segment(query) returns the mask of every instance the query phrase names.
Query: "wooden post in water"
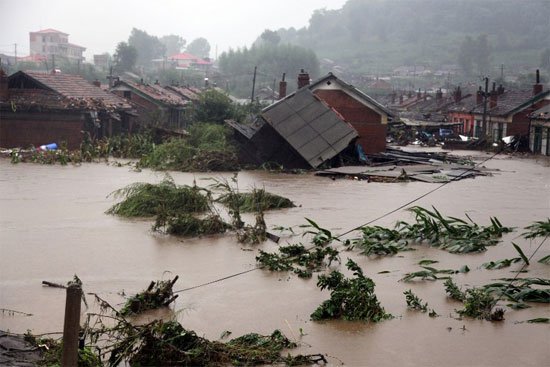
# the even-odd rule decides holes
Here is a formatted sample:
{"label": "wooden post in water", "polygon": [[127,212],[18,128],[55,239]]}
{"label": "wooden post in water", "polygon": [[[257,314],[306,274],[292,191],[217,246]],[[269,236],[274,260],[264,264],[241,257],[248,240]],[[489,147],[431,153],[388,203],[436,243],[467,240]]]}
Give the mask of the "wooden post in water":
{"label": "wooden post in water", "polygon": [[80,317],[82,290],[78,284],[70,284],[67,288],[66,304],[65,311],[63,337],[63,346],[61,363],[61,367],[75,367],[78,363],[78,352],[80,323]]}

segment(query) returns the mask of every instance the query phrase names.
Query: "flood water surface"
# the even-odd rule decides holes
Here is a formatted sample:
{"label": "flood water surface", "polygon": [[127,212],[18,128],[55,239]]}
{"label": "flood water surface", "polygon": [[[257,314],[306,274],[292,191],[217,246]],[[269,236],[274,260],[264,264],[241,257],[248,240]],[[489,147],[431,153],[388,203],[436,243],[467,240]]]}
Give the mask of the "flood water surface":
{"label": "flood water surface", "polygon": [[[550,217],[550,169],[547,162],[498,156],[483,165],[500,170],[493,176],[462,180],[445,186],[414,203],[427,208],[434,206],[445,215],[464,218],[465,213],[481,225],[489,224],[489,217],[496,216],[504,225],[517,227],[516,231],[505,236],[503,242],[482,254],[454,255],[441,250],[423,247],[391,257],[369,258],[352,251],[340,253],[343,265],[348,257],[355,260],[376,284],[375,291],[381,303],[396,318],[376,324],[338,321],[312,322],[308,317],[329,294],[316,288],[316,276],[306,281],[293,275],[256,270],[216,282],[212,281],[255,268],[258,249],[273,250],[277,246],[270,241],[258,246],[243,246],[231,235],[186,239],[154,233],[149,220],[127,220],[103,214],[116,201],[109,193],[135,182],[160,182],[165,175],[146,170],[139,172],[103,164],[88,164],[77,167],[43,166],[28,164],[11,165],[7,160],[0,161],[0,308],[30,313],[34,316],[0,313],[0,329],[21,332],[31,329],[36,334],[62,331],[65,291],[41,286],[43,280],[65,284],[75,273],[84,282],[84,291],[96,293],[116,306],[125,301],[119,293],[132,294],[144,289],[151,280],[180,276],[175,288],[179,290],[206,285],[181,292],[175,306],[175,317],[186,327],[210,339],[217,339],[228,329],[234,337],[250,332],[269,334],[276,328],[302,344],[299,353],[324,353],[332,365],[371,366],[543,366],[550,360],[550,327],[546,324],[528,324],[523,321],[538,317],[550,317],[549,307],[537,303],[527,310],[516,311],[507,307],[505,300],[498,303],[506,309],[504,322],[492,322],[466,319],[458,320],[455,311],[462,306],[446,297],[442,281],[399,282],[405,273],[419,270],[418,262],[423,259],[438,260],[437,269],[456,269],[466,264],[472,271],[454,276],[455,283],[466,288],[486,284],[498,278],[512,278],[522,263],[490,272],[479,267],[485,262],[518,256],[510,242],[520,245],[529,257],[542,241],[528,241],[518,237],[525,225]],[[267,227],[305,224],[306,217],[336,233],[341,233],[379,217],[434,189],[437,185],[417,182],[388,184],[351,180],[332,180],[307,174],[294,175],[246,171],[238,174],[239,188],[263,187],[268,191],[291,198],[299,207],[266,213]],[[539,248],[524,276],[550,278],[550,268],[536,261],[550,253],[550,240]],[[403,292],[410,289],[441,316],[434,318],[419,312],[407,310]],[[206,174],[170,173],[177,184],[209,185],[205,178],[230,178],[231,174]],[[409,212],[400,210],[372,224],[391,226],[398,220],[413,220]],[[287,240],[294,242],[304,240],[299,237]],[[95,307],[91,299],[89,312]]]}

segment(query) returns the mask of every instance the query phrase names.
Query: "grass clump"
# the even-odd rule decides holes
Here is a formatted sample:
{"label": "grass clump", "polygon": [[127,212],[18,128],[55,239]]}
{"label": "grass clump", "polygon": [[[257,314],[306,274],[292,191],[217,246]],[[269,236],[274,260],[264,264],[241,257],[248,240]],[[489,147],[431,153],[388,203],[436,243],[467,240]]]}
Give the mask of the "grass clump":
{"label": "grass clump", "polygon": [[463,302],[464,301],[466,297],[465,293],[461,291],[459,287],[453,281],[450,277],[445,282],[444,284],[447,295],[451,298],[455,300]]}
{"label": "grass clump", "polygon": [[141,159],[139,165],[143,167],[151,168],[157,170],[174,170],[187,172],[192,171],[231,171],[238,170],[239,167],[235,148],[228,138],[228,132],[226,127],[221,125],[200,123],[193,125],[190,129],[190,136],[185,138],[173,138],[160,145],[155,146],[153,150]]}
{"label": "grass clump", "polygon": [[423,301],[409,289],[409,290],[404,292],[404,294],[406,298],[407,308],[415,310],[419,310],[423,312],[427,312],[428,308],[428,304],[427,302],[423,303]]}
{"label": "grass clump", "polygon": [[225,205],[232,205],[230,206],[238,205],[240,212],[252,212],[295,207],[295,204],[290,199],[274,194],[268,192],[263,189],[258,189],[254,188],[251,192],[239,193],[235,193],[236,197],[229,194],[222,195],[217,200]]}
{"label": "grass clump", "polygon": [[521,235],[527,239],[533,239],[539,237],[545,237],[550,236],[550,217],[544,221],[537,221],[530,225],[524,228],[526,231]]}
{"label": "grass clump", "polygon": [[464,300],[464,309],[456,311],[462,316],[480,319],[484,319],[492,321],[500,321],[504,319],[504,310],[501,308],[492,309],[495,307],[498,300],[494,297],[486,289],[478,288],[466,289]]}
{"label": "grass clump", "polygon": [[162,215],[166,216],[171,214],[186,213],[200,213],[208,210],[210,206],[209,193],[204,189],[197,186],[176,185],[172,178],[168,176],[159,184],[139,183],[134,183],[116,191],[110,194],[117,198],[123,198],[123,200],[110,208],[106,213],[127,217],[150,217],[158,215]]}
{"label": "grass clump", "polygon": [[147,289],[129,298],[123,307],[120,311],[120,315],[125,316],[141,313],[145,311],[162,307],[167,306],[175,300],[178,296],[173,294],[173,286],[179,277],[177,276],[172,280],[170,280],[151,282]]}
{"label": "grass clump", "polygon": [[181,213],[176,215],[165,218],[158,217],[153,227],[154,230],[159,230],[161,227],[164,228],[166,233],[173,235],[188,237],[207,235],[218,234],[226,232],[231,226],[223,221],[219,215],[212,214],[204,218],[198,218],[190,214],[185,213]]}
{"label": "grass clump", "polygon": [[322,290],[327,289],[331,291],[330,299],[325,301],[311,314],[311,318],[315,321],[329,319],[360,320],[365,321],[378,322],[393,317],[387,313],[380,304],[374,292],[375,283],[369,278],[364,276],[361,268],[352,260],[348,259],[346,265],[349,270],[353,271],[354,278],[345,278],[343,274],[337,271],[333,271],[328,275],[320,275],[318,279],[317,286]]}

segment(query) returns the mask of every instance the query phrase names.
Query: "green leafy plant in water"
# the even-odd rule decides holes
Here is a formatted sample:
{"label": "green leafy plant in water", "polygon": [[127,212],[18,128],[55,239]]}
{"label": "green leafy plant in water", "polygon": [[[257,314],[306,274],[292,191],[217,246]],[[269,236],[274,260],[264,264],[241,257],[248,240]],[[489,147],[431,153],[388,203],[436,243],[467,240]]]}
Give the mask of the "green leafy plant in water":
{"label": "green leafy plant in water", "polygon": [[460,315],[479,319],[484,319],[494,321],[500,321],[504,319],[504,310],[501,308],[492,309],[495,307],[498,300],[491,295],[487,290],[480,288],[473,288],[471,289],[467,289],[465,293],[464,304],[464,308],[461,310],[456,310]]}
{"label": "green leafy plant in water", "polygon": [[192,213],[201,213],[207,211],[210,207],[209,191],[195,185],[191,186],[183,185],[179,187],[169,175],[164,180],[158,184],[140,183],[136,183],[129,185],[110,194],[116,198],[123,198],[122,201],[112,206],[106,213],[127,217],[150,217],[158,215],[166,217],[172,215]]}
{"label": "green leafy plant in water", "polygon": [[546,265],[550,265],[550,255],[548,255],[544,257],[539,260],[538,262]]}
{"label": "green leafy plant in water", "polygon": [[428,302],[422,303],[423,301],[409,289],[409,290],[405,291],[404,294],[406,298],[407,308],[415,310],[419,310],[423,312],[427,312],[428,310]]}
{"label": "green leafy plant in water", "polygon": [[159,231],[162,227],[168,234],[186,237],[194,237],[198,236],[218,234],[226,232],[230,227],[230,225],[224,222],[219,215],[210,215],[204,218],[199,218],[189,214],[183,213],[165,218],[161,215],[157,216],[153,229]]}
{"label": "green leafy plant in water", "polygon": [[[550,280],[539,278],[503,278],[501,282],[497,282],[484,285],[483,288],[488,292],[498,297],[504,297],[511,301],[521,303],[525,302],[550,303],[550,288],[540,288],[550,286]],[[539,286],[537,288],[530,287],[533,285]]]}
{"label": "green leafy plant in water", "polygon": [[126,316],[141,313],[145,311],[162,307],[167,306],[175,300],[178,296],[173,294],[173,286],[178,279],[178,275],[172,280],[170,280],[151,282],[147,289],[129,298],[123,307],[120,311],[121,316]]}
{"label": "green leafy plant in water", "polygon": [[503,259],[495,261],[486,262],[481,265],[483,268],[491,270],[495,269],[499,269],[503,268],[508,267],[512,264],[521,261],[521,258],[517,257],[518,258]]}
{"label": "green leafy plant in water", "polygon": [[460,290],[460,289],[453,281],[451,277],[444,282],[444,284],[446,292],[450,298],[463,302],[466,298],[466,294]]}
{"label": "green leafy plant in water", "polygon": [[352,260],[348,259],[346,265],[349,270],[353,271],[354,278],[345,278],[343,274],[337,271],[333,271],[328,275],[320,275],[318,279],[317,286],[322,290],[326,289],[331,290],[330,299],[325,301],[311,314],[311,318],[315,321],[329,319],[359,320],[376,322],[391,318],[392,316],[386,312],[379,302],[374,291],[375,283],[369,278],[364,276],[361,268]]}
{"label": "green leafy plant in water", "polygon": [[461,272],[468,272],[469,268],[466,266],[459,270],[445,269],[437,269],[432,267],[426,266],[421,266],[424,270],[419,271],[405,274],[405,275],[400,281],[408,282],[418,278],[422,280],[430,280],[449,279],[449,277],[439,276],[439,274],[455,274]]}
{"label": "green leafy plant in water", "polygon": [[539,237],[545,237],[550,236],[550,218],[547,218],[546,221],[536,221],[532,224],[524,228],[526,231],[521,235],[527,239],[533,239]]}
{"label": "green leafy plant in water", "polygon": [[237,201],[240,212],[255,212],[260,210],[263,211],[275,209],[288,208],[295,207],[294,203],[290,200],[284,197],[267,192],[263,189],[258,189],[254,188],[251,192],[241,193],[235,193],[236,197],[231,196],[231,194],[225,194],[216,200],[231,207],[235,205],[234,201]]}
{"label": "green leafy plant in water", "polygon": [[365,226],[360,228],[362,234],[362,238],[351,241],[352,246],[361,249],[361,253],[368,256],[373,255],[385,256],[388,255],[393,255],[401,251],[405,251],[414,250],[408,246],[408,240],[403,238],[402,234],[398,231],[378,226]]}
{"label": "green leafy plant in water", "polygon": [[455,217],[445,217],[435,208],[431,211],[421,207],[416,206],[408,209],[415,214],[416,224],[410,224],[403,221],[396,223],[396,229],[402,233],[402,238],[408,239],[419,243],[426,242],[432,246],[444,249],[453,253],[465,253],[485,251],[487,246],[492,246],[497,244],[504,233],[510,232],[514,229],[508,227],[504,227],[496,217],[492,217],[490,226],[482,227],[475,223],[468,217],[469,222]]}

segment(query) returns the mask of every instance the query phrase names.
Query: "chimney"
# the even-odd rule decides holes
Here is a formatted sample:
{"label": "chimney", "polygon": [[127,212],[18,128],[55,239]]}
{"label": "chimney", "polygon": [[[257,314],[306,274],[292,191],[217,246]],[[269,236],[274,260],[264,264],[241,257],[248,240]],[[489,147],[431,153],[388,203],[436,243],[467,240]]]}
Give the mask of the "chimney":
{"label": "chimney", "polygon": [[460,101],[462,97],[461,92],[461,90],[460,86],[458,86],[454,93],[454,99],[455,103],[461,102]]}
{"label": "chimney", "polygon": [[310,77],[308,73],[303,70],[305,69],[301,69],[301,71],[299,75],[298,76],[298,89],[299,89],[310,84]]}
{"label": "chimney", "polygon": [[476,94],[476,104],[478,104],[478,105],[483,103],[483,94],[482,87],[480,86]]}
{"label": "chimney", "polygon": [[490,91],[489,108],[491,108],[491,109],[496,107],[497,105],[498,97],[498,93],[496,89],[496,83],[493,83],[493,87],[491,93]]}
{"label": "chimney", "polygon": [[417,93],[417,100],[420,100],[422,97],[421,90],[420,87]]}
{"label": "chimney", "polygon": [[540,73],[538,68],[536,71],[536,82],[533,86],[533,95],[536,95],[543,92],[543,86],[544,85],[540,84]]}
{"label": "chimney", "polygon": [[279,99],[282,99],[286,97],[287,89],[287,83],[285,80],[286,73],[284,73],[283,72],[282,79],[279,84]]}
{"label": "chimney", "polygon": [[0,101],[3,101],[8,100],[9,97],[8,80],[7,76],[2,68],[0,66]]}
{"label": "chimney", "polygon": [[97,87],[100,88],[101,86],[101,84],[99,80],[97,79],[95,80],[94,80],[92,84]]}
{"label": "chimney", "polygon": [[501,83],[497,89],[497,91],[498,95],[502,95],[504,93],[505,89]]}
{"label": "chimney", "polygon": [[438,89],[436,92],[436,100],[438,100],[438,101],[442,99],[443,94],[441,89]]}

